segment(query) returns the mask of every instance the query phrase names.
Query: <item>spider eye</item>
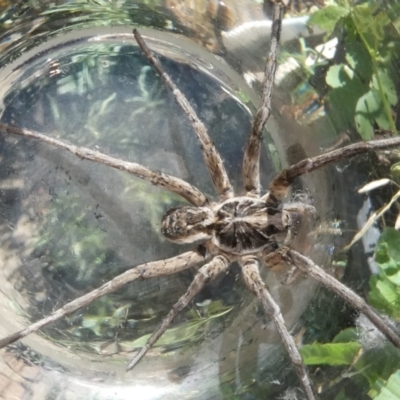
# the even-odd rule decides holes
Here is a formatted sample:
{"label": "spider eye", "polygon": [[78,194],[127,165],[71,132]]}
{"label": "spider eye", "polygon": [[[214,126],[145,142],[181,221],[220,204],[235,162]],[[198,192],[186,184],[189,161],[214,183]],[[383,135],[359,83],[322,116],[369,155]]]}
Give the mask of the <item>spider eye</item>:
{"label": "spider eye", "polygon": [[180,243],[191,243],[195,241],[207,239],[211,237],[211,228],[214,219],[212,211],[205,207],[178,207],[170,210],[165,214],[162,220],[161,232],[169,240]]}

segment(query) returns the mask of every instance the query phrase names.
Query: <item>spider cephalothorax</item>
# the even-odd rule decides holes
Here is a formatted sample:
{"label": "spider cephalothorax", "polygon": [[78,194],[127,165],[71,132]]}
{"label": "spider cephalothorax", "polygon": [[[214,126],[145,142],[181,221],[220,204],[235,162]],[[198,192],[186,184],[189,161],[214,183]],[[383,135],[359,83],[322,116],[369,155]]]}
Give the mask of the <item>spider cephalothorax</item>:
{"label": "spider cephalothorax", "polygon": [[249,197],[239,197],[223,202],[215,211],[215,217],[213,243],[222,250],[238,255],[242,255],[255,253],[269,246],[271,247],[276,241],[285,237],[287,233],[288,225],[288,219],[286,214],[281,211],[267,206],[267,204],[261,200]]}
{"label": "spider cephalothorax", "polygon": [[358,143],[302,161],[280,172],[271,182],[267,194],[260,193],[259,163],[262,132],[271,112],[271,95],[276,65],[276,57],[284,5],[284,1],[275,0],[270,51],[266,68],[263,95],[260,108],[256,114],[245,150],[242,169],[245,192],[243,196],[236,197],[221,157],[209,136],[205,127],[188,101],[165,72],[157,58],[153,55],[138,32],[134,30],[135,39],[145,55],[192,124],[218,197],[215,203],[211,202],[199,189],[177,177],[149,169],[139,164],[126,162],[86,148],[78,147],[30,130],[0,123],[0,130],[5,133],[21,135],[27,138],[33,138],[73,153],[84,160],[96,161],[126,172],[180,196],[191,204],[169,210],[162,219],[162,232],[169,240],[180,243],[202,242],[201,246],[171,258],[151,262],[133,267],[96,289],[56,310],[49,316],[1,340],[0,347],[4,347],[90,304],[97,299],[116,290],[138,278],[145,279],[173,274],[203,263],[186,292],[181,296],[157,329],[127,367],[132,368],[141,360],[183,308],[187,306],[207,283],[228,270],[231,263],[235,261],[239,263],[246,286],[260,301],[266,313],[275,325],[299,378],[308,400],[314,400],[315,396],[310,379],[295,342],[285,325],[281,312],[261,278],[259,271],[259,263],[272,267],[280,262],[293,265],[297,270],[307,274],[341,297],[357,310],[366,315],[390,341],[400,348],[400,337],[395,327],[383,318],[359,296],[328,274],[309,259],[293,249],[291,241],[298,231],[297,226],[302,218],[314,213],[314,207],[303,202],[282,204],[295,177],[314,171],[330,163],[374,149],[380,149],[400,145],[400,137]]}

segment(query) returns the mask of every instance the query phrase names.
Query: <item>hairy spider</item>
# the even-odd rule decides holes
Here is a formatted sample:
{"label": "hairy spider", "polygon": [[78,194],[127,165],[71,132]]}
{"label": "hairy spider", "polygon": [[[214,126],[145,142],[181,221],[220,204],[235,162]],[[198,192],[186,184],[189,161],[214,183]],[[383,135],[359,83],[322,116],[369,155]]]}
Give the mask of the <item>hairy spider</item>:
{"label": "hairy spider", "polygon": [[364,315],[396,346],[400,348],[400,336],[396,329],[382,317],[359,296],[325,272],[312,261],[291,247],[297,220],[303,216],[307,217],[315,212],[314,207],[303,203],[283,203],[291,185],[296,178],[333,162],[372,150],[400,146],[400,138],[395,138],[357,143],[304,160],[280,172],[271,182],[267,193],[261,193],[260,184],[259,165],[262,131],[271,113],[271,98],[284,4],[281,0],[275,0],[270,50],[266,67],[262,103],[255,116],[245,151],[242,170],[245,194],[239,196],[234,193],[221,157],[210,138],[205,127],[190,104],[163,69],[159,61],[151,52],[136,29],[133,34],[139,46],[167,88],[171,90],[176,101],[191,122],[200,144],[202,153],[218,197],[218,202],[212,202],[197,188],[183,180],[167,174],[151,170],[139,164],[126,162],[86,148],[78,147],[31,130],[0,123],[0,129],[3,133],[21,135],[28,138],[33,138],[70,152],[82,159],[98,162],[129,173],[179,195],[192,205],[172,208],[164,216],[162,222],[162,234],[172,242],[185,243],[202,242],[197,248],[174,257],[139,265],[121,274],[94,290],[68,303],[51,314],[20,331],[0,340],[0,349],[88,305],[100,297],[113,292],[136,279],[145,279],[174,274],[204,262],[185,294],[181,296],[145,345],[128,364],[128,369],[132,369],[144,356],[166,330],[172,321],[208,283],[227,271],[234,261],[240,265],[244,281],[249,290],[257,297],[266,313],[275,325],[300,380],[306,396],[309,400],[316,398],[308,373],[293,338],[286,327],[280,310],[260,276],[259,269],[260,263],[272,268],[277,264],[286,263],[312,277],[339,296]]}

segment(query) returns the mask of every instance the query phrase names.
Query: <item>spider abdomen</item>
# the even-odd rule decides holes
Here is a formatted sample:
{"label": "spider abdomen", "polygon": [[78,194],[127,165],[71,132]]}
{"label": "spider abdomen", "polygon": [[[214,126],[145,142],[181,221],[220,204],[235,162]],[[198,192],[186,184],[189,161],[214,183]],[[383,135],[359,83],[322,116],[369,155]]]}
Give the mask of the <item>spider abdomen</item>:
{"label": "spider abdomen", "polygon": [[215,221],[213,227],[213,243],[218,247],[227,252],[239,255],[254,253],[270,245],[275,245],[278,236],[286,236],[287,230],[285,224],[283,223],[281,211],[268,207],[263,200],[247,197],[237,197],[239,198],[230,199],[221,204],[215,211]]}

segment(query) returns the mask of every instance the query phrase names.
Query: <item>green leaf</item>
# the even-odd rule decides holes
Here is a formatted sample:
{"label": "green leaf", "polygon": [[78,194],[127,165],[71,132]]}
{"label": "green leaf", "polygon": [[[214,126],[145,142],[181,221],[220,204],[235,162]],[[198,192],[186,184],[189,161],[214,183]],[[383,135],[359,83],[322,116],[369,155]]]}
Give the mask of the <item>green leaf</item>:
{"label": "green leaf", "polygon": [[400,271],[396,271],[395,273],[388,275],[388,279],[397,286],[400,286]]}
{"label": "green leaf", "polygon": [[[394,284],[387,279],[386,275],[382,274],[379,276],[373,275],[370,279],[370,291],[368,297],[369,303],[377,309],[381,310],[390,316],[395,318],[399,316],[398,302],[392,303],[387,301],[387,297],[386,299],[378,287],[378,283],[381,289],[383,288],[383,293],[387,293],[390,292],[389,297],[394,295]],[[400,297],[398,300],[400,301]]]}
{"label": "green leaf", "polygon": [[400,372],[399,370],[392,374],[388,380],[385,385],[380,391],[379,395],[374,399],[377,400],[399,400],[400,398]]}
{"label": "green leaf", "polygon": [[326,74],[326,79],[325,77],[326,82],[330,87],[335,88],[341,87],[345,86],[346,82],[346,81],[343,77],[343,69],[344,65],[343,64],[339,64],[337,65],[332,65],[328,70]]}
{"label": "green leaf", "polygon": [[398,300],[398,296],[395,290],[394,289],[387,281],[379,280],[376,284],[376,288],[377,288],[379,292],[386,301],[387,303],[391,304],[395,304]]}
{"label": "green leaf", "polygon": [[396,105],[398,100],[395,86],[392,80],[389,75],[387,70],[386,70],[382,68],[378,70],[378,76],[374,74],[372,78],[372,87],[376,89],[377,90],[379,90],[378,77],[382,86],[383,91],[390,105]]}
{"label": "green leaf", "polygon": [[355,122],[357,130],[362,138],[365,140],[371,140],[373,137],[373,127],[370,121],[365,115],[361,114],[356,114],[355,117]]}
{"label": "green leaf", "polygon": [[366,93],[362,96],[359,99],[356,106],[356,113],[362,113],[366,115],[379,111],[380,108],[382,103],[381,100],[380,96],[379,91],[375,89],[372,89]]}
{"label": "green leaf", "polygon": [[357,332],[355,328],[348,328],[341,331],[336,335],[332,341],[332,343],[343,343],[354,342],[358,340],[358,336]]}
{"label": "green leaf", "polygon": [[[388,228],[383,231],[380,237],[378,244],[378,250],[382,245],[386,244],[386,249],[388,256],[397,262],[400,262],[400,232],[393,228]],[[375,260],[379,263],[379,259]]]}
{"label": "green leaf", "polygon": [[386,342],[382,342],[382,339],[377,339],[377,347],[369,350],[365,349],[362,354],[352,366],[356,372],[357,370],[362,374],[364,378],[368,380],[370,387],[374,389],[376,396],[382,387],[393,373],[400,369],[400,353],[399,349],[394,348],[393,345]]}
{"label": "green leaf", "polygon": [[386,26],[390,23],[390,20],[384,12],[376,12],[378,5],[372,5],[369,3],[364,3],[352,8],[351,15],[357,30],[360,35],[362,35],[365,41],[365,45],[368,47],[368,51],[375,54],[379,45],[383,40]]}
{"label": "green leaf", "polygon": [[[165,332],[157,342],[154,347],[160,346],[173,345],[187,341],[192,339],[201,332],[199,331],[205,323],[205,321],[191,321],[183,325],[176,327],[168,329]],[[151,334],[147,334],[133,341],[123,343],[129,347],[134,348],[144,347],[149,338],[150,338]]]}
{"label": "green leaf", "polygon": [[373,138],[373,127],[374,115],[380,111],[382,107],[382,103],[379,91],[373,88],[358,99],[355,112],[356,112],[355,119],[356,127],[361,136],[365,140],[369,140]]}
{"label": "green leaf", "polygon": [[[154,347],[162,346],[173,345],[187,341],[194,340],[202,334],[202,330],[207,323],[214,319],[217,319],[230,312],[234,307],[223,307],[221,302],[217,301],[215,305],[219,309],[214,309],[215,314],[211,315],[206,318],[197,319],[189,321],[178,326],[167,329],[165,332],[156,343]],[[131,348],[143,347],[152,334],[147,334],[133,341],[129,341],[124,342],[124,346]]]}
{"label": "green leaf", "polygon": [[379,275],[372,276],[370,280],[370,285],[371,289],[369,295],[369,299],[372,305],[384,311],[394,318],[400,316],[400,310],[398,306],[400,302],[400,232],[393,228],[387,228],[381,235],[375,253],[375,260],[381,272]]}
{"label": "green leaf", "polygon": [[303,359],[303,360],[306,365],[317,365],[322,364],[334,366],[337,365],[350,365],[354,360],[362,346],[357,342],[350,342],[348,343],[333,343],[321,344],[317,343],[310,345],[305,345],[299,349]]}
{"label": "green leaf", "polygon": [[351,10],[348,8],[335,5],[330,5],[313,13],[308,23],[309,27],[314,25],[318,27],[322,30],[326,31],[327,34],[331,34],[333,31],[337,23],[341,18],[347,16]]}
{"label": "green leaf", "polygon": [[387,115],[385,112],[384,108],[382,108],[377,116],[375,116],[375,120],[378,125],[380,129],[385,130],[392,130],[391,125]]}
{"label": "green leaf", "polygon": [[372,64],[370,56],[368,52],[363,44],[360,40],[358,36],[346,36],[344,45],[346,54],[345,55],[346,60],[349,65],[365,83],[371,81],[372,71]]}
{"label": "green leaf", "polygon": [[354,75],[352,79],[351,79],[344,69],[340,73],[339,79],[345,84],[341,86],[333,88],[327,95],[327,101],[329,104],[329,115],[331,120],[335,125],[336,129],[340,131],[354,125],[355,112],[355,108],[359,98],[365,94],[368,89],[365,84],[361,81],[357,75]]}

